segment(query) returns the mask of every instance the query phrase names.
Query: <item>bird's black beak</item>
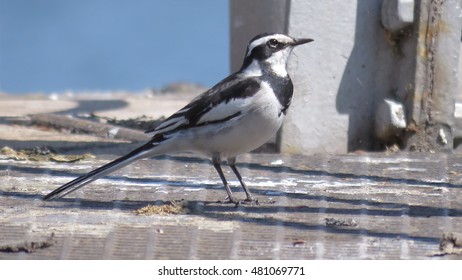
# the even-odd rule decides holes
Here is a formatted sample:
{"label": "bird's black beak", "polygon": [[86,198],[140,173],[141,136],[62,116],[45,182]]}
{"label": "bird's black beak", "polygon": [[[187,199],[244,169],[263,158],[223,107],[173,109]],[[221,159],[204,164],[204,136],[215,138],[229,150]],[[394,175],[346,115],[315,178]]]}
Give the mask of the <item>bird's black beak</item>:
{"label": "bird's black beak", "polygon": [[313,39],[307,38],[298,38],[300,39],[295,39],[295,40],[292,44],[292,46],[296,46],[308,43],[314,41]]}

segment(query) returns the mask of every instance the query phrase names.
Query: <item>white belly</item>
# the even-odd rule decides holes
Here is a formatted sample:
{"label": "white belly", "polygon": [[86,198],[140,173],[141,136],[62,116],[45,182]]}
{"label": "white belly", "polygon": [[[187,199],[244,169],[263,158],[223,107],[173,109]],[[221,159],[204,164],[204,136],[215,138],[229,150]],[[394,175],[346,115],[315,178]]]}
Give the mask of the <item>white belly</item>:
{"label": "white belly", "polygon": [[252,114],[242,118],[231,127],[221,129],[220,133],[211,136],[205,145],[198,144],[202,153],[220,153],[222,157],[233,157],[243,153],[249,152],[261,146],[273,137],[282,125],[283,115],[270,117],[265,114],[255,112]]}
{"label": "white belly", "polygon": [[274,94],[269,90],[269,86],[265,83],[262,83],[262,89],[242,105],[241,114],[231,120],[220,123],[196,127],[180,133],[182,137],[173,137],[184,140],[176,143],[179,150],[187,150],[204,154],[210,156],[215,153],[219,153],[223,157],[234,157],[240,154],[252,151],[265,143],[273,137],[282,125],[284,115],[281,112],[282,107]]}

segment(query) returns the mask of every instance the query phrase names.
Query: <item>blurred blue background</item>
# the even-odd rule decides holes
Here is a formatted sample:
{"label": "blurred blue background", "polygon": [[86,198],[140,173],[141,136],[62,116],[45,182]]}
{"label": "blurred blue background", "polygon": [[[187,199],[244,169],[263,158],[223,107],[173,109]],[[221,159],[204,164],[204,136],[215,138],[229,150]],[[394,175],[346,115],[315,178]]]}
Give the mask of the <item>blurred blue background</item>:
{"label": "blurred blue background", "polygon": [[15,94],[39,92],[51,92],[97,90],[123,90],[136,91],[152,88],[161,88],[172,82],[187,82],[196,83],[207,87],[211,86],[229,74],[229,23],[228,0],[73,0],[0,0],[0,91]]}

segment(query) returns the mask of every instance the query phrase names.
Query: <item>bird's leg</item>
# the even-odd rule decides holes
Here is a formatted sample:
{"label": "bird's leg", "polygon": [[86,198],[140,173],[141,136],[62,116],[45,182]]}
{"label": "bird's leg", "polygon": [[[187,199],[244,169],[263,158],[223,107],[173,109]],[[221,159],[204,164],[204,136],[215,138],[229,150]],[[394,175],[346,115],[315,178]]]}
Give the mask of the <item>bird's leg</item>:
{"label": "bird's leg", "polygon": [[248,202],[259,202],[253,198],[247,186],[244,182],[242,178],[242,177],[238,171],[236,165],[235,167],[236,158],[234,157],[232,158],[228,158],[228,164],[231,168],[238,179],[245,192],[247,197],[245,201]]}
{"label": "bird's leg", "polygon": [[233,196],[230,188],[222,170],[221,165],[221,158],[219,154],[213,154],[212,158],[212,162],[223,183],[226,190],[228,194],[228,198],[226,199],[230,200],[228,201],[236,204],[240,203],[236,200],[235,200]]}

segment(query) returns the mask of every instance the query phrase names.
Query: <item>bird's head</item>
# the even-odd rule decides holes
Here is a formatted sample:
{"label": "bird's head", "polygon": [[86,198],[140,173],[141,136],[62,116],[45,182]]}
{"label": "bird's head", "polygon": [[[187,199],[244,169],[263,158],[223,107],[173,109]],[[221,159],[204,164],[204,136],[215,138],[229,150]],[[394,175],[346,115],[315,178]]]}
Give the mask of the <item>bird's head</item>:
{"label": "bird's head", "polygon": [[305,38],[297,39],[283,34],[265,33],[255,36],[249,43],[241,70],[248,75],[259,76],[265,71],[269,71],[278,76],[287,76],[286,64],[292,49],[296,46],[310,42],[314,40]]}

